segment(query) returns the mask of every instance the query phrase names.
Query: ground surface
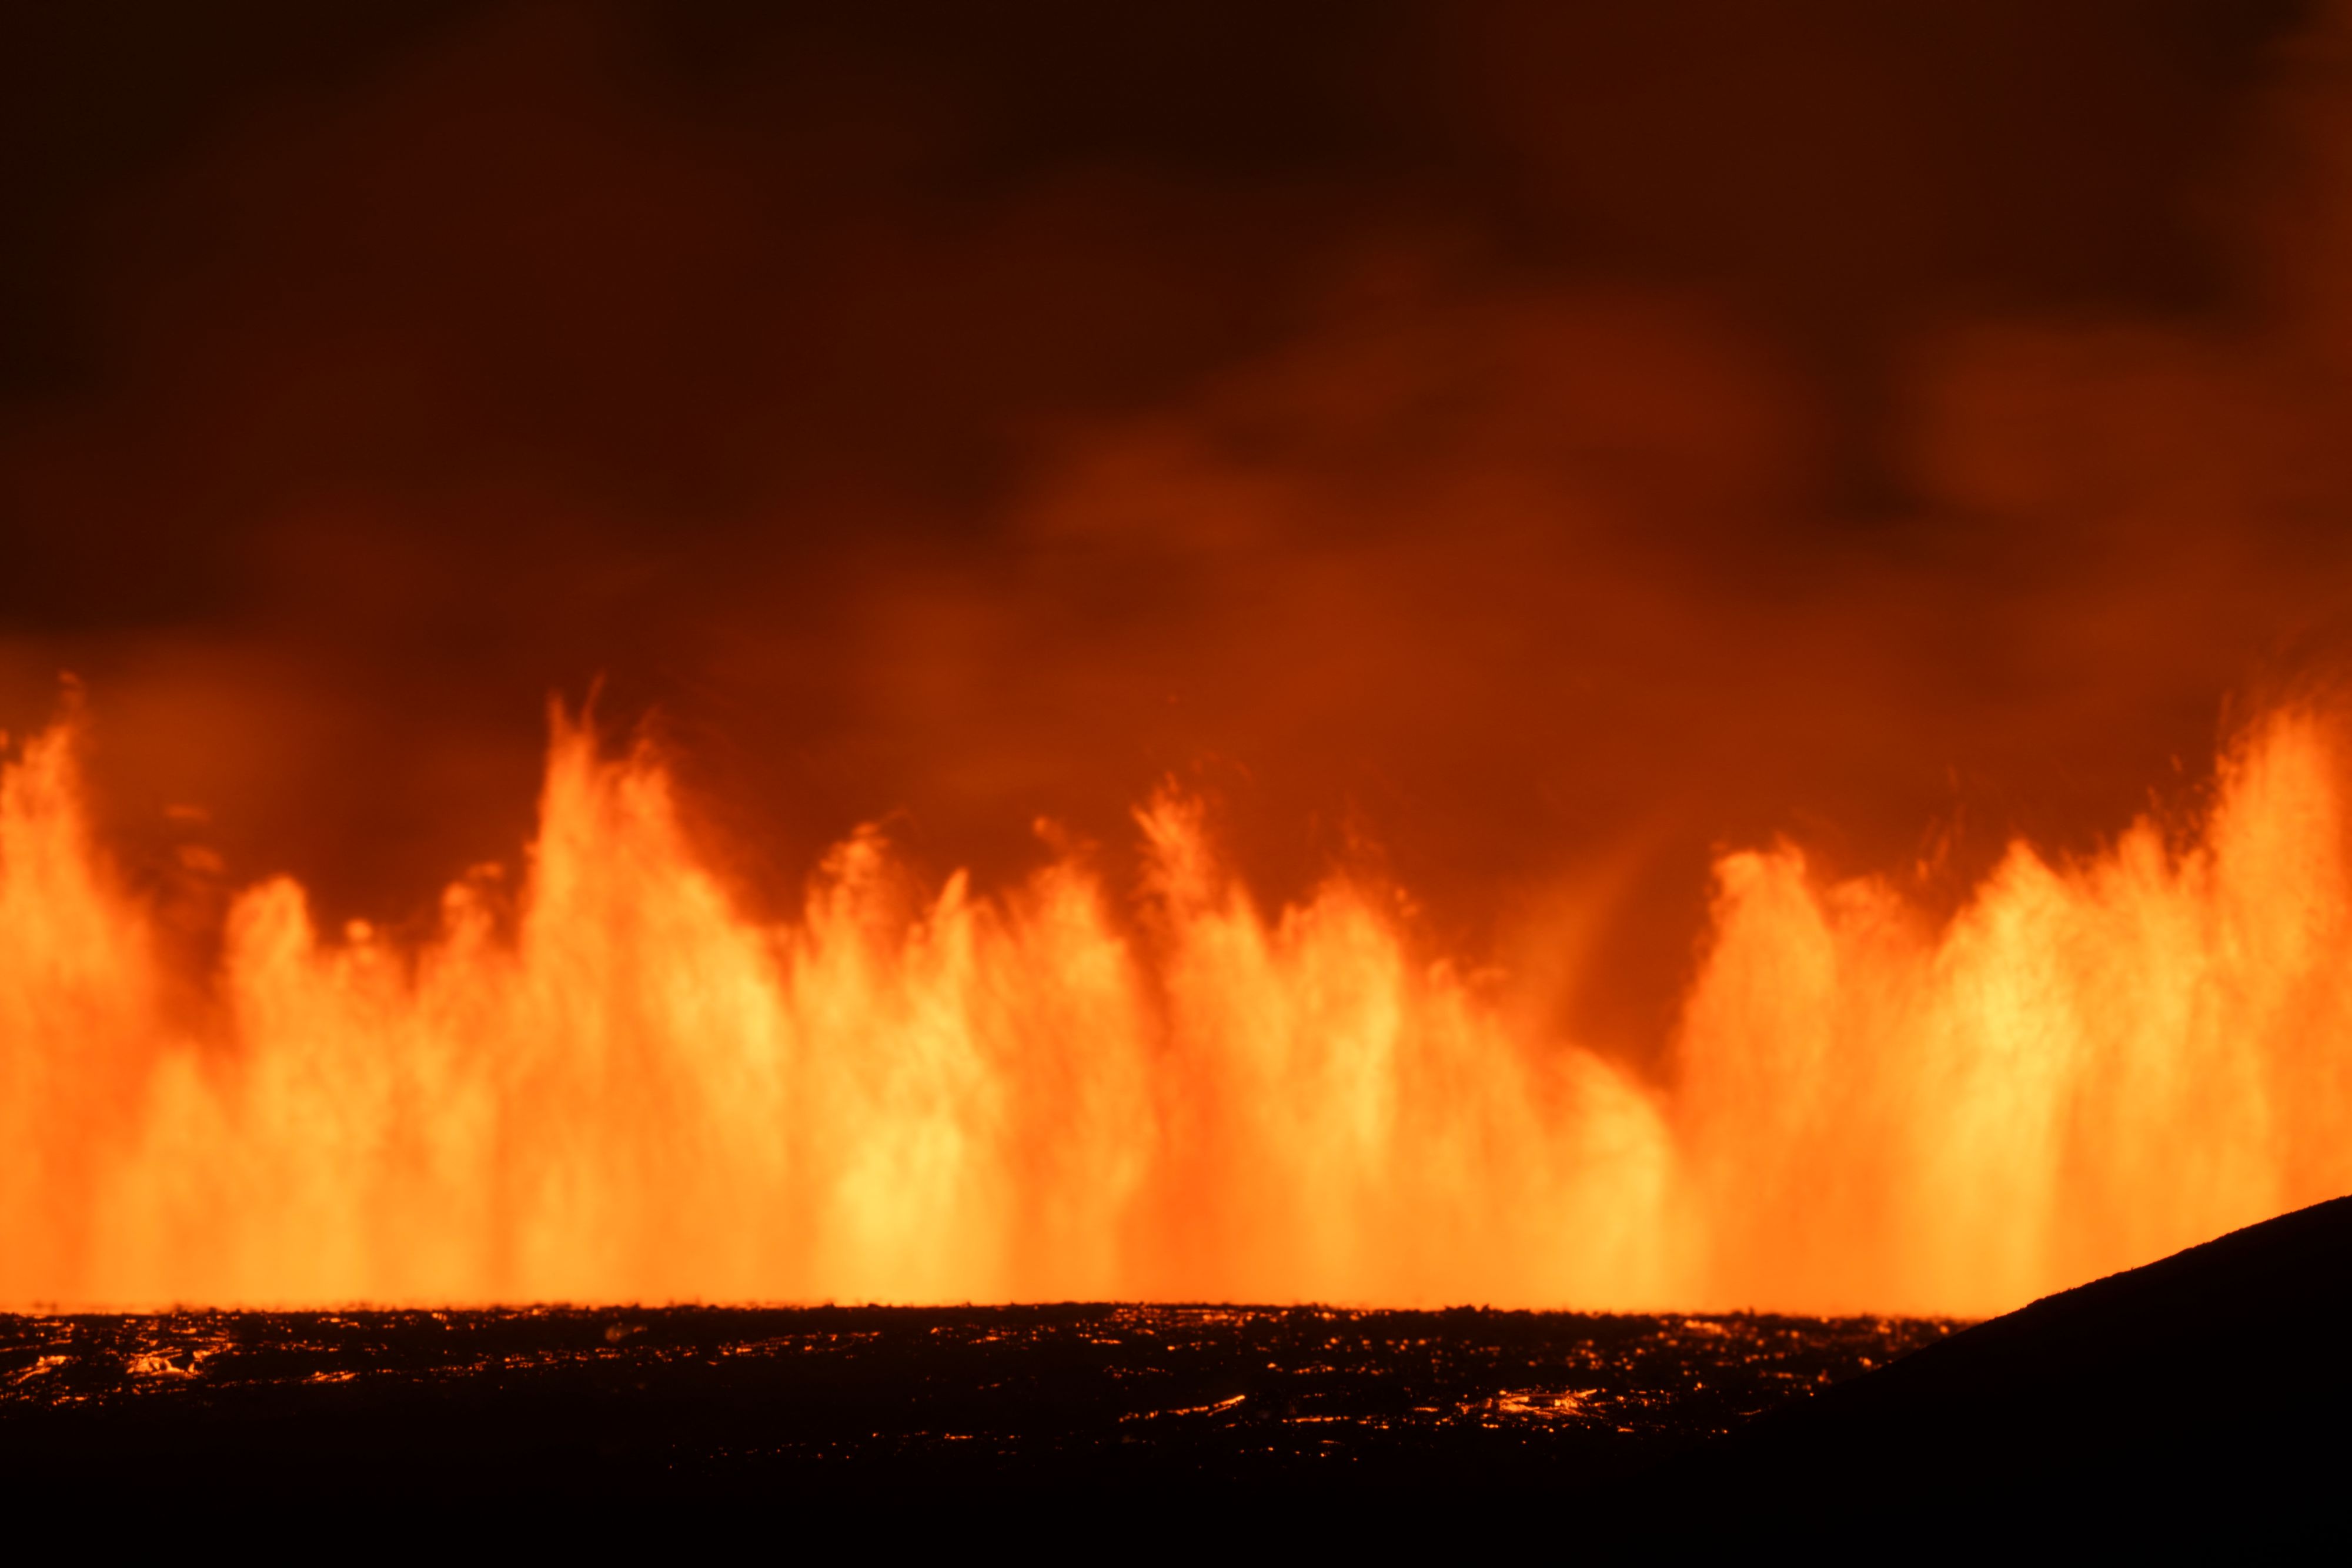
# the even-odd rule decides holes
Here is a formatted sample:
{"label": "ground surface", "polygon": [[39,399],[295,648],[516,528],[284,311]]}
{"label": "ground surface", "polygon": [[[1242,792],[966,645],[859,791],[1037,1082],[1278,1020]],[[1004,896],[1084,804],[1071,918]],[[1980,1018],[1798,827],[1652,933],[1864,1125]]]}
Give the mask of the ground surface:
{"label": "ground surface", "polygon": [[1946,1337],[1957,1325],[1926,1320],[1071,1306],[934,1309],[699,1309],[0,1317],[0,1473],[20,1484],[68,1486],[125,1468],[162,1484],[457,1494],[560,1490],[831,1495],[1086,1489],[1097,1493],[1411,1489],[1413,1492],[1592,1489],[1648,1469],[1764,1412]]}
{"label": "ground surface", "polygon": [[2352,1453],[2352,1198],[2339,1198],[2254,1225],[2143,1267],[2094,1281],[1940,1340],[1893,1366],[1779,1409],[1671,1469],[1674,1485],[1716,1500],[1727,1512],[1802,1522],[1832,1494],[1845,1522],[1934,1521],[1992,1536],[2063,1526],[2105,1545],[2148,1541],[2177,1550],[2185,1531],[2243,1547],[2281,1536],[2341,1552],[2352,1543],[2352,1511],[2342,1501]]}
{"label": "ground surface", "polygon": [[[2352,1545],[2352,1517],[2338,1502],[2352,1441],[2352,1198],[2304,1209],[1971,1327],[1933,1321],[1148,1307],[703,1309],[0,1317],[0,1495],[43,1514],[182,1531],[187,1521],[332,1520],[332,1538],[394,1527],[445,1500],[490,1499],[530,1531],[607,1534],[631,1506],[678,1496],[739,1500],[752,1511],[641,1510],[667,1546],[688,1521],[811,1522],[823,1504],[855,1530],[971,1542],[1057,1532],[1088,1552],[1194,1556],[1284,1519],[1318,1545],[1399,1542],[1608,1556],[1683,1543],[1837,1542],[1886,1555],[1940,1544],[2258,1542]],[[273,1494],[336,1503],[331,1513],[251,1506]]]}

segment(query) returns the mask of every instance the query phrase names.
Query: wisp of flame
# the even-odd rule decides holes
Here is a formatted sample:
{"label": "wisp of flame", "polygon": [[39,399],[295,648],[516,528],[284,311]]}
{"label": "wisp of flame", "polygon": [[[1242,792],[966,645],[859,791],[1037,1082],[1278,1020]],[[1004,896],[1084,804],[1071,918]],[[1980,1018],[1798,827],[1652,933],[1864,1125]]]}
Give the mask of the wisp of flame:
{"label": "wisp of flame", "polygon": [[693,847],[661,763],[644,747],[614,759],[559,715],[528,873],[509,897],[478,876],[450,887],[430,938],[402,945],[360,925],[322,936],[292,881],[265,882],[235,901],[205,1009],[178,1000],[153,915],[110,875],[82,808],[70,720],[34,738],[0,769],[0,1305],[507,1301],[1169,1299],[1990,1312],[2352,1186],[2352,907],[2336,734],[2323,716],[2292,708],[2251,729],[2228,757],[2211,810],[2185,838],[2142,821],[2097,857],[2055,864],[2020,843],[1951,919],[1934,920],[1882,879],[1826,883],[1788,846],[1719,860],[1712,935],[1661,1082],[1519,1023],[1482,976],[1423,955],[1388,891],[1347,873],[1269,915],[1219,860],[1198,803],[1171,789],[1138,812],[1147,869],[1139,915],[1122,916],[1082,856],[1066,854],[1004,895],[920,887],[872,831],[833,851],[792,921],[750,919]]}

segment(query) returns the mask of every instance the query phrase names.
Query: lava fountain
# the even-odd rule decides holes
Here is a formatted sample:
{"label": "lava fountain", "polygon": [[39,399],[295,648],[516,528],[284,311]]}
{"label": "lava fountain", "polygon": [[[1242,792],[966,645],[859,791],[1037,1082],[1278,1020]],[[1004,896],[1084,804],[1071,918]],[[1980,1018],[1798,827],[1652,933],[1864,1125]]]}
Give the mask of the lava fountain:
{"label": "lava fountain", "polygon": [[1075,850],[1001,894],[920,883],[871,830],[832,851],[792,920],[751,919],[692,842],[661,759],[645,746],[615,758],[558,712],[534,843],[513,886],[488,867],[449,886],[430,936],[401,942],[360,924],[322,935],[291,880],[239,894],[212,975],[175,974],[152,909],[112,877],[83,810],[71,717],[24,744],[0,772],[0,1302],[1183,1299],[1993,1312],[2352,1186],[2352,897],[2337,721],[2291,706],[2247,729],[2228,753],[2210,810],[2185,831],[2141,820],[2096,856],[2056,863],[2020,842],[1948,919],[1932,916],[1883,878],[1826,883],[1788,845],[1718,859],[1712,929],[1660,1082],[1514,1020],[1491,974],[1425,951],[1394,888],[1342,871],[1301,903],[1269,913],[1222,860],[1200,804],[1171,788],[1136,811],[1146,870],[1138,899],[1117,901]]}

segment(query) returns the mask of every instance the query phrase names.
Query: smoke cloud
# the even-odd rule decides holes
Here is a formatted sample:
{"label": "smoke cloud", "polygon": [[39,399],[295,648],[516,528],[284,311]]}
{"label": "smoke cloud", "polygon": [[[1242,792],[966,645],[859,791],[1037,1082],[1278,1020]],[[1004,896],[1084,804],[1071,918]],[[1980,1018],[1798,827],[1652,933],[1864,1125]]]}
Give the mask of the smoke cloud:
{"label": "smoke cloud", "polygon": [[[2063,852],[2113,835],[2149,798],[2194,799],[2231,712],[2331,667],[2352,557],[2344,427],[2352,361],[2352,32],[2341,12],[2239,4],[1680,4],[1648,6],[986,7],[485,6],[227,9],[202,37],[145,5],[16,24],[8,198],[29,217],[0,289],[11,341],[0,420],[0,723],[21,736],[55,709],[60,670],[85,685],[91,779],[109,838],[199,935],[225,886],[292,872],[332,918],[420,919],[448,878],[526,840],[551,692],[660,734],[746,898],[790,901],[824,847],[875,818],[921,863],[1001,883],[1042,861],[1034,821],[1129,854],[1129,809],[1171,775],[1209,794],[1235,861],[1267,898],[1297,893],[1337,859],[1382,859],[1444,941],[1516,967],[1565,1029],[1636,1060],[1656,1051],[1705,922],[1711,852],[1791,835],[1822,865],[1964,887],[2020,832]],[[1523,942],[1568,897],[1606,912],[1576,962]]]}

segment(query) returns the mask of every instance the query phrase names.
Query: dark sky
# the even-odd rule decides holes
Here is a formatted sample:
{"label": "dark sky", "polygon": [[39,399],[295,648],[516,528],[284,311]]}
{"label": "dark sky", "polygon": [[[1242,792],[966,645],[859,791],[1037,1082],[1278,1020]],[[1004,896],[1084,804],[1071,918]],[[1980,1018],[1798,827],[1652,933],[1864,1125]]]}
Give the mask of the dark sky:
{"label": "dark sky", "polygon": [[2329,12],[2253,0],[1812,0],[1583,5],[171,5],[84,2],[0,16],[0,724],[21,735],[55,709],[60,669],[87,682],[100,810],[132,875],[168,881],[173,836],[200,831],[236,881],[294,871],[331,915],[410,915],[465,864],[513,854],[526,831],[551,693],[663,735],[749,897],[788,899],[817,851],[877,816],[925,867],[1017,875],[1042,811],[1123,855],[1125,808],[1169,773],[1208,789],[1253,880],[1280,897],[1367,843],[1424,900],[1436,940],[1512,951],[1514,924],[1571,884],[1614,896],[1603,985],[1562,1001],[1579,1028],[1642,1049],[1697,939],[1710,850],[1790,832],[1843,870],[1905,870],[1941,842],[1960,882],[2015,831],[2079,849],[2207,768],[2226,708],[2334,659],[2352,471],[2336,453],[2352,356],[2344,29]]}

